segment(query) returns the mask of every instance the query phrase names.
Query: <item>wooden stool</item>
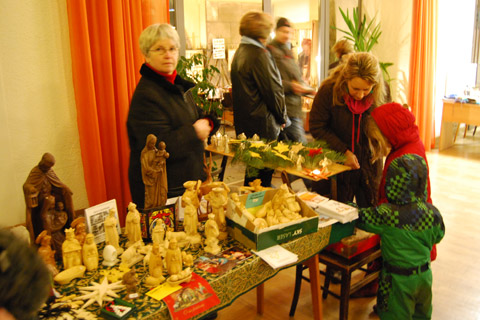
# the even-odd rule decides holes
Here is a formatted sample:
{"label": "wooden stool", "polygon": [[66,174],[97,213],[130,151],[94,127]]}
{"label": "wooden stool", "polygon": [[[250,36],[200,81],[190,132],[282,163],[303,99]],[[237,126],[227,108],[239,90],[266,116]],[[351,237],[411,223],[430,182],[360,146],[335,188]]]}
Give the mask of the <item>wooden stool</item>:
{"label": "wooden stool", "polygon": [[[381,256],[381,249],[377,246],[349,259],[330,251],[324,250],[319,253],[319,262],[327,266],[326,272],[320,272],[326,276],[323,288],[323,299],[327,298],[329,293],[333,296],[340,299],[340,314],[339,319],[344,320],[348,319],[348,313],[349,299],[350,295],[357,291],[366,285],[378,278],[380,270],[367,275],[362,279],[352,284],[351,281],[351,274],[356,270],[360,270],[367,271],[361,267]],[[293,317],[297,306],[302,280],[309,281],[309,278],[303,276],[303,270],[307,268],[301,265],[297,265],[294,295],[289,315]],[[332,277],[335,270],[341,271],[341,291],[339,296],[328,289]]]}
{"label": "wooden stool", "polygon": [[[376,271],[367,275],[360,280],[352,284],[351,281],[351,274],[356,270],[360,270],[367,271],[361,267],[373,261],[381,256],[381,249],[377,246],[349,259],[333,252],[324,250],[319,255],[319,262],[325,264],[327,267],[325,274],[325,281],[323,289],[323,299],[327,298],[328,294],[340,299],[340,311],[339,320],[348,319],[348,315],[349,299],[350,295],[354,293],[366,285],[378,278],[380,271]],[[329,286],[333,273],[336,269],[341,272],[341,288],[340,295],[338,295],[329,290]]]}

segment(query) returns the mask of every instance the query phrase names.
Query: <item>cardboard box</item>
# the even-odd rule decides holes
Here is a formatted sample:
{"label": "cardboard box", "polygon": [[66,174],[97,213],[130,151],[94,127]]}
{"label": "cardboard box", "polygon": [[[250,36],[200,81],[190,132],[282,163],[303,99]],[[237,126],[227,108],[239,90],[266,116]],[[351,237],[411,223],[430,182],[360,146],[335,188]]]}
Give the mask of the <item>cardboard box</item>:
{"label": "cardboard box", "polygon": [[[231,237],[240,242],[250,249],[257,251],[301,237],[310,233],[317,232],[318,228],[318,214],[296,196],[296,200],[301,209],[300,213],[304,219],[294,221],[269,227],[261,230],[256,230],[252,222],[246,218],[241,209],[230,199],[227,208],[226,217],[227,215],[227,225],[228,231]],[[273,189],[240,196],[240,202],[248,208],[262,207],[266,202],[270,201],[278,190]]]}
{"label": "cardboard box", "polygon": [[349,259],[366,251],[369,249],[380,245],[380,239],[379,235],[368,233],[363,231],[366,235],[359,237],[354,236],[356,235],[349,236],[344,238],[340,241],[332,244],[327,247],[326,246],[326,250],[333,252],[342,256]]}

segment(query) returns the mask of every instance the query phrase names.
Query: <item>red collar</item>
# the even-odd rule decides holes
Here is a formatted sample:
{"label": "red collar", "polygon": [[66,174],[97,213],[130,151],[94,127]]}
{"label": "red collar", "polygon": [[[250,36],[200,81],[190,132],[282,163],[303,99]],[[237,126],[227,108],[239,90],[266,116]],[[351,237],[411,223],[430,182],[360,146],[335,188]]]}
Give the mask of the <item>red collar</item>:
{"label": "red collar", "polygon": [[175,79],[177,75],[177,73],[175,69],[172,73],[173,74],[168,74],[160,72],[152,67],[152,66],[147,63],[145,64],[151,69],[158,74],[162,76],[168,81],[173,84],[174,84]]}

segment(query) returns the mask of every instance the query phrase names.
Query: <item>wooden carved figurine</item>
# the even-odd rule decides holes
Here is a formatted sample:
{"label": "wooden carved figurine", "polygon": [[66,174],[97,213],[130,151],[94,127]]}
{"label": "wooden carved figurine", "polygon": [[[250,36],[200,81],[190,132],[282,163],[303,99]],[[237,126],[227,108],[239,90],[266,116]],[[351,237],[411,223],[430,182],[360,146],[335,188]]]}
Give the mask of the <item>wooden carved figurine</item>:
{"label": "wooden carved figurine", "polygon": [[63,183],[60,180],[52,169],[55,163],[55,158],[49,153],[45,153],[42,157],[38,165],[33,168],[29,174],[23,186],[26,205],[26,226],[30,234],[31,243],[34,243],[36,237],[44,230],[41,215],[42,211],[49,210],[44,206],[50,205],[44,200],[49,196],[53,196],[56,202],[61,202],[65,205],[65,209],[68,215],[67,227],[71,223],[74,213],[72,197],[72,191]]}
{"label": "wooden carved figurine", "polygon": [[75,237],[79,242],[82,247],[85,242],[86,232],[86,228],[85,217],[79,217],[72,221],[71,227],[75,229]]}
{"label": "wooden carved figurine", "polygon": [[62,245],[62,253],[64,269],[68,269],[75,266],[82,265],[82,254],[81,252],[82,248],[79,242],[75,237],[74,231],[73,227],[65,230],[66,235],[66,239]]}
{"label": "wooden carved figurine", "polygon": [[159,145],[160,149],[156,148],[157,137],[150,133],[147,137],[145,146],[141,153],[142,180],[145,186],[145,199],[144,208],[148,209],[160,206],[165,205],[167,198],[168,187],[166,167],[166,160],[169,156],[169,153],[165,150],[166,146],[164,142],[160,142]]}
{"label": "wooden carved figurine", "polygon": [[136,271],[135,267],[132,267],[129,271],[124,274],[122,278],[122,284],[124,284],[126,288],[127,293],[129,294],[133,294],[137,292],[137,286],[139,281],[136,275]]}
{"label": "wooden carved figurine", "polygon": [[212,191],[204,197],[209,201],[209,202],[220,232],[218,239],[222,240],[226,239],[227,235],[227,231],[225,215],[225,207],[228,202],[228,198],[225,194],[225,189],[220,187],[212,188]]}
{"label": "wooden carved figurine", "polygon": [[158,243],[154,243],[152,250],[150,254],[149,263],[149,276],[146,280],[146,284],[149,286],[156,286],[166,279],[163,275],[163,261],[160,250],[160,247]]}
{"label": "wooden carved figurine", "polygon": [[179,274],[182,270],[182,256],[181,251],[177,244],[177,239],[173,239],[169,241],[169,246],[167,250],[165,260],[166,258],[166,263],[167,271],[169,275],[175,275]]}
{"label": "wooden carved figurine", "polygon": [[53,248],[55,251],[55,258],[59,261],[62,257],[62,243],[64,242],[65,238],[64,228],[66,224],[68,219],[68,215],[63,209],[63,203],[58,201],[55,205],[55,198],[53,195],[45,196],[43,208],[41,212],[41,218],[44,231],[45,230],[51,235]]}
{"label": "wooden carved figurine", "polygon": [[166,145],[164,141],[160,141],[158,145],[158,150],[156,156],[156,162],[155,167],[158,173],[156,188],[157,199],[158,203],[156,206],[164,206],[167,201],[168,187],[167,172],[166,165],[166,161],[169,157],[169,154],[166,150]]}
{"label": "wooden carved figurine", "polygon": [[182,196],[182,207],[185,207],[184,203],[184,199],[188,198],[191,200],[191,204],[198,210],[200,206],[200,193],[201,181],[199,180],[197,181],[187,181],[182,185],[184,186],[186,190]]}
{"label": "wooden carved figurine", "polygon": [[142,241],[141,228],[141,217],[139,212],[136,208],[136,204],[130,202],[128,206],[128,211],[126,219],[125,230],[128,239],[127,246],[128,248],[134,244],[139,241]]}
{"label": "wooden carved figurine", "polygon": [[198,233],[198,217],[197,210],[191,202],[190,198],[186,198],[182,201],[185,206],[184,215],[184,227],[187,239],[189,240],[190,244],[195,245],[201,243],[201,237]]}
{"label": "wooden carved figurine", "polygon": [[114,246],[117,252],[117,254],[121,254],[123,251],[119,244],[119,235],[117,230],[117,226],[118,222],[115,216],[116,212],[114,208],[109,209],[109,213],[104,222],[105,236],[106,245],[110,245]]}
{"label": "wooden carved figurine", "polygon": [[92,233],[88,233],[85,238],[85,242],[83,246],[82,251],[83,263],[86,268],[87,272],[88,271],[96,270],[98,268],[99,258],[97,246],[95,242],[94,241],[94,236]]}
{"label": "wooden carved figurine", "polygon": [[208,215],[208,219],[206,223],[205,224],[205,233],[206,237],[204,251],[208,253],[215,254],[213,255],[217,254],[221,251],[221,247],[218,244],[219,229],[217,224],[215,220],[215,215],[211,213],[211,214]]}
{"label": "wooden carved figurine", "polygon": [[35,243],[41,245],[38,249],[39,254],[46,264],[48,268],[54,277],[59,272],[56,265],[55,256],[55,251],[51,247],[51,237],[47,230],[43,230],[37,238]]}
{"label": "wooden carved figurine", "polygon": [[152,232],[152,241],[154,244],[157,243],[163,246],[165,238],[165,224],[162,219],[158,219],[155,224],[155,226]]}

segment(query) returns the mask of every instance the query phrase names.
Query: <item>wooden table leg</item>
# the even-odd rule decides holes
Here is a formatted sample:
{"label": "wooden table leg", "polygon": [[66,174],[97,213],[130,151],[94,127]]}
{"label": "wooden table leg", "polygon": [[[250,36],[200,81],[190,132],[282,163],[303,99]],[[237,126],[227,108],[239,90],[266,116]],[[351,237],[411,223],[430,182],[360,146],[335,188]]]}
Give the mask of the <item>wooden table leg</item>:
{"label": "wooden table leg", "polygon": [[264,283],[263,283],[256,287],[257,293],[257,314],[262,315],[264,312]]}
{"label": "wooden table leg", "polygon": [[320,275],[319,266],[318,255],[316,255],[303,263],[309,267],[310,284],[312,299],[312,303],[314,315],[314,320],[319,320],[323,319],[322,302],[320,292]]}

